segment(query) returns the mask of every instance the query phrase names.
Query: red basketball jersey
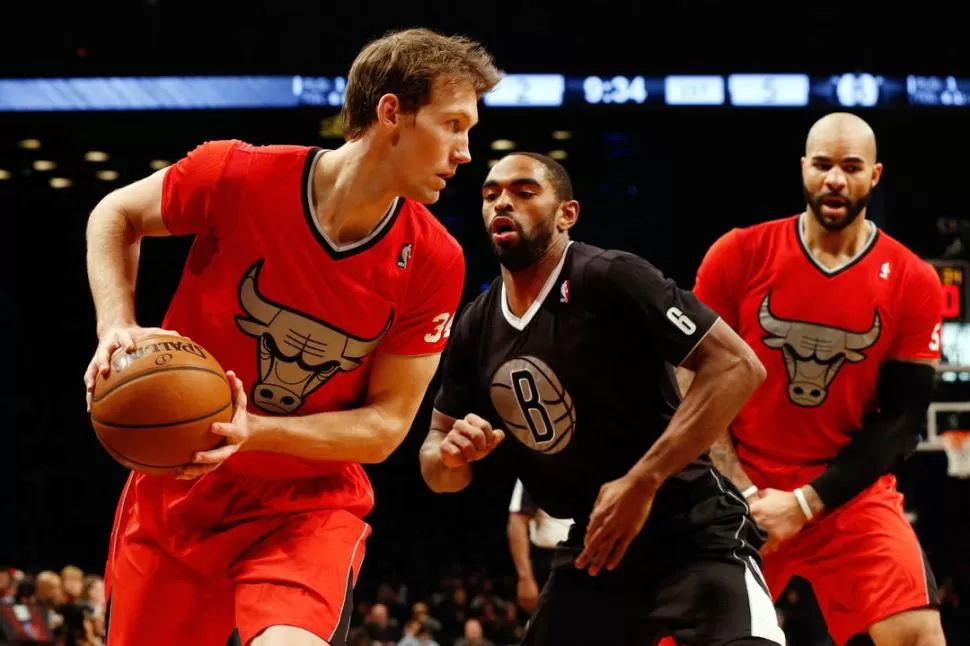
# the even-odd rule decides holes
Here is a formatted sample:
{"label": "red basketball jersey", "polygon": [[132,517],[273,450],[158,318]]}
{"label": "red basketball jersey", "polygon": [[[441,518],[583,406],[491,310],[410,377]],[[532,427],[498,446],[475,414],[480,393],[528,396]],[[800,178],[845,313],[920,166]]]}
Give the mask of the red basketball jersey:
{"label": "red basketball jersey", "polygon": [[711,247],[698,271],[694,293],[717,313],[748,343],[766,367],[768,377],[745,405],[731,427],[740,460],[765,475],[791,473],[794,466],[802,479],[820,474],[861,425],[866,412],[878,406],[876,395],[879,370],[888,359],[907,360],[940,358],[943,288],[933,267],[873,225],[868,244],[855,259],[834,270],[825,269],[812,257],[801,235],[802,214],[728,232]]}
{"label": "red basketball jersey", "polygon": [[[311,181],[315,163],[325,152],[315,148],[292,146],[253,146],[236,140],[205,142],[172,167],[165,177],[162,209],[163,221],[171,233],[197,235],[163,325],[195,340],[212,353],[226,370],[234,370],[247,388],[250,412],[263,415],[305,415],[362,406],[370,367],[377,351],[411,356],[443,351],[463,287],[465,266],[460,246],[423,205],[398,197],[374,232],[355,244],[335,245],[318,225],[312,205]],[[352,472],[365,480],[361,466],[303,460],[281,454],[240,452],[225,465],[244,473],[297,477]]]}

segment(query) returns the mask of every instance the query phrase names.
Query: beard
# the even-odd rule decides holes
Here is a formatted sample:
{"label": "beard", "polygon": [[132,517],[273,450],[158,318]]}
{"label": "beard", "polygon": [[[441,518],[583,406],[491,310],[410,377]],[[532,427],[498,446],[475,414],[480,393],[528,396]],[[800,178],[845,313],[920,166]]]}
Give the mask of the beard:
{"label": "beard", "polygon": [[549,247],[553,234],[552,225],[546,227],[546,223],[542,223],[529,233],[524,230],[519,222],[512,218],[518,237],[517,241],[504,243],[497,243],[491,235],[489,237],[494,255],[503,267],[513,273],[527,269],[537,263]]}
{"label": "beard", "polygon": [[841,231],[848,227],[860,214],[867,207],[871,195],[871,191],[854,201],[840,194],[838,195],[845,203],[846,215],[840,219],[825,218],[822,214],[822,203],[825,198],[834,195],[830,193],[814,195],[803,185],[803,192],[805,199],[814,218],[826,231],[833,232]]}

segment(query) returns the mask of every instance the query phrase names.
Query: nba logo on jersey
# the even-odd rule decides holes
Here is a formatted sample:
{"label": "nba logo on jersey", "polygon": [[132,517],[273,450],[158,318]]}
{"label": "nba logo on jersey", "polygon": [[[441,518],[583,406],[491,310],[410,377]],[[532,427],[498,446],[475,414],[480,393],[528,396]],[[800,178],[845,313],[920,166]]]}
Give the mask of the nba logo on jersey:
{"label": "nba logo on jersey", "polygon": [[404,269],[406,268],[409,261],[411,255],[412,245],[411,243],[407,243],[403,245],[403,246],[396,264],[399,268]]}
{"label": "nba logo on jersey", "polygon": [[890,262],[884,262],[881,266],[879,276],[881,279],[886,280],[888,279],[890,272]]}
{"label": "nba logo on jersey", "polygon": [[560,303],[568,303],[569,299],[569,281],[568,279],[562,283],[560,291],[561,293]]}

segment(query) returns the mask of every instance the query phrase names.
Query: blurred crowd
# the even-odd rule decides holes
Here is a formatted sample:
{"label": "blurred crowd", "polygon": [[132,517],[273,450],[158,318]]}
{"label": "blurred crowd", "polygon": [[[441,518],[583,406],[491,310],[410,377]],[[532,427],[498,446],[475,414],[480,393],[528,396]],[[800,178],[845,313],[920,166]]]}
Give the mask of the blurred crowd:
{"label": "blurred crowd", "polygon": [[45,643],[60,646],[103,646],[105,634],[105,593],[104,582],[101,576],[86,574],[78,567],[69,564],[59,572],[42,571],[34,575],[12,568],[0,568],[0,643]]}
{"label": "blurred crowd", "polygon": [[[428,597],[412,595],[407,584],[380,583],[372,596],[359,593],[348,646],[506,646],[517,644],[524,633],[527,616],[516,605],[514,579],[504,577],[499,584],[482,572],[470,572],[464,575],[443,577]],[[790,646],[833,646],[811,588],[803,579],[794,579],[775,607]],[[970,612],[961,603],[961,599],[970,599],[970,560],[966,560],[958,571],[941,577],[942,616],[948,644],[970,644]]]}
{"label": "blurred crowd", "polygon": [[[494,575],[486,568],[465,571],[455,568],[431,585],[398,581],[382,582],[369,589],[357,589],[357,599],[348,646],[509,646],[521,642],[528,616],[515,603],[515,576],[510,570]],[[101,577],[84,573],[80,568],[70,565],[58,572],[48,571],[31,574],[10,568],[0,568],[0,644],[44,644],[60,646],[104,646],[105,633],[104,583]],[[791,646],[827,646],[831,643],[810,587],[802,579],[795,579],[779,601],[776,609]],[[940,577],[943,620],[949,644],[970,644],[970,613],[961,600],[970,598],[970,558]]]}

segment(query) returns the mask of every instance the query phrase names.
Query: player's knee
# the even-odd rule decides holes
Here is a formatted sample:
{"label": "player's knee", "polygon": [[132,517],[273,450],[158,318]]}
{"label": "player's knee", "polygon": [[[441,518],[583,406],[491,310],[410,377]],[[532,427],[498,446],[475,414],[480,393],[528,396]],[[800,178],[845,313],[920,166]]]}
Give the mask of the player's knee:
{"label": "player's knee", "polygon": [[309,631],[293,626],[273,626],[264,630],[249,642],[249,646],[331,646],[328,642]]}
{"label": "player's knee", "polygon": [[911,611],[894,616],[870,628],[869,632],[876,646],[945,646],[946,642],[938,612],[928,609],[916,611]]}
{"label": "player's knee", "polygon": [[901,646],[946,646],[945,635],[939,622],[926,624],[909,635],[907,640],[901,642]]}

